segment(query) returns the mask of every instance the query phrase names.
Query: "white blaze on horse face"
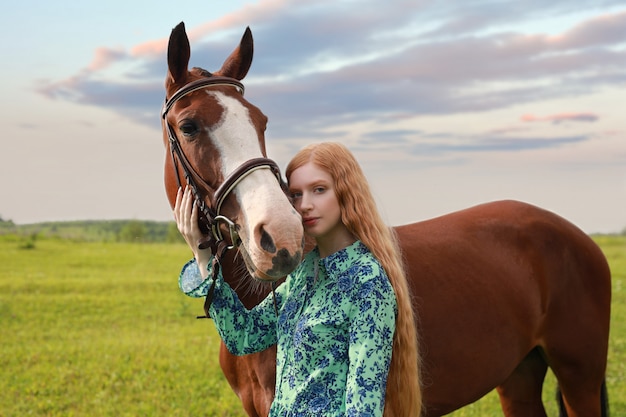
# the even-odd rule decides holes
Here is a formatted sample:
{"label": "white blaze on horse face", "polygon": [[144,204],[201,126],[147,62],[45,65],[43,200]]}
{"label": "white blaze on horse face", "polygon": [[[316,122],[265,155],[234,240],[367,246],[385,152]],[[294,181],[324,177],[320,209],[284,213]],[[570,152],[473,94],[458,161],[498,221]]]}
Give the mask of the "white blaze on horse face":
{"label": "white blaze on horse face", "polygon": [[262,157],[257,135],[255,128],[250,118],[249,111],[240,101],[220,92],[213,92],[207,91],[208,94],[214,97],[224,110],[221,118],[217,125],[211,127],[208,133],[219,152],[223,168],[223,173],[224,179],[239,166],[246,161],[253,158]]}
{"label": "white blaze on horse face", "polygon": [[[240,227],[239,232],[243,247],[253,265],[247,265],[252,275],[265,280],[276,280],[286,275],[296,266],[291,262],[285,262],[284,267],[275,255],[282,255],[283,261],[286,253],[291,256],[301,256],[303,229],[300,217],[286,197],[271,169],[258,169],[244,178],[233,191],[239,204],[241,212],[236,220]],[[208,132],[220,155],[222,163],[222,175],[226,178],[239,166],[250,159],[263,157],[257,132],[250,117],[249,110],[238,100],[220,92],[209,92],[224,109],[221,121]]]}

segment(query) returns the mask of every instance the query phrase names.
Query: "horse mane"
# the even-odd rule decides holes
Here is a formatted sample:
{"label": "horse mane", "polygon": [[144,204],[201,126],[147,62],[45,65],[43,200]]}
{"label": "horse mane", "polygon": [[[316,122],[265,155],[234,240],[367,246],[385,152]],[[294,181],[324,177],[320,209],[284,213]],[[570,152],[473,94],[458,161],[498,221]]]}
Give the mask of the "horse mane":
{"label": "horse mane", "polygon": [[213,74],[207,70],[200,67],[193,67],[190,72],[194,72],[198,74],[199,75],[206,77],[211,77]]}

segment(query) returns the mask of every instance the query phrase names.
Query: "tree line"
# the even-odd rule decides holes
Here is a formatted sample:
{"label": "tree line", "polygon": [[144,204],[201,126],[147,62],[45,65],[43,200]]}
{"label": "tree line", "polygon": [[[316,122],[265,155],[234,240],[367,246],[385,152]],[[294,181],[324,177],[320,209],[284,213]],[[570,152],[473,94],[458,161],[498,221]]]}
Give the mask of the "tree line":
{"label": "tree line", "polygon": [[130,242],[143,243],[165,243],[184,242],[177,229],[175,222],[164,222],[141,220],[90,220],[55,222],[47,222],[19,225],[10,220],[5,220],[0,217],[0,235],[13,234],[23,236],[29,236],[35,240],[39,237],[48,237],[86,241]]}

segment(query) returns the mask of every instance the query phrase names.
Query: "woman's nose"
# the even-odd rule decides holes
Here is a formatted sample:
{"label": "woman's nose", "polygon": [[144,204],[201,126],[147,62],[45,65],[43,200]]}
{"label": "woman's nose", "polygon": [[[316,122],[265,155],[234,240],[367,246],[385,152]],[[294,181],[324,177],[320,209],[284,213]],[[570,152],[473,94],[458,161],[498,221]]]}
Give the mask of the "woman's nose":
{"label": "woman's nose", "polygon": [[300,210],[302,211],[306,211],[312,208],[312,201],[308,193],[303,193],[300,199]]}

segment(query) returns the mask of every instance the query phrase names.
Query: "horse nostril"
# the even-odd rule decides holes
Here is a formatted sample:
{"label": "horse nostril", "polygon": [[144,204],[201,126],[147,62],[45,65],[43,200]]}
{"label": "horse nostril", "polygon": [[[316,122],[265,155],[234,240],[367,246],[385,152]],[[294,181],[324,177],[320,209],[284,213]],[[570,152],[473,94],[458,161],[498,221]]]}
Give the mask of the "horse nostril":
{"label": "horse nostril", "polygon": [[262,248],[266,251],[270,253],[275,253],[276,251],[276,246],[273,239],[272,238],[263,228],[261,231],[261,237],[260,244]]}

